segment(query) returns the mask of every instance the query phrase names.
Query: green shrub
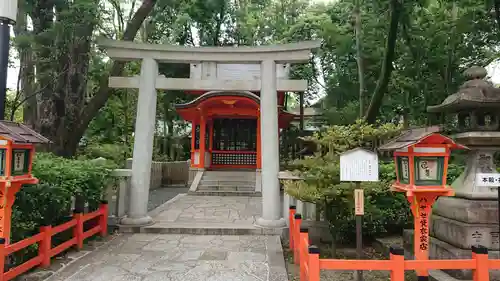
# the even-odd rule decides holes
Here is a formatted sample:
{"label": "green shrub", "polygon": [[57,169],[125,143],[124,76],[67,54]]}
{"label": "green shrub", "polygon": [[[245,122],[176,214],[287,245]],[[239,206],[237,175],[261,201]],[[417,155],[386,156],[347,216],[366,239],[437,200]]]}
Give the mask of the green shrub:
{"label": "green shrub", "polygon": [[[45,225],[58,225],[70,219],[72,200],[73,196],[79,195],[88,203],[91,209],[95,209],[103,196],[104,189],[112,180],[111,173],[115,166],[105,165],[99,165],[87,160],[72,160],[59,157],[46,153],[37,153],[33,166],[33,175],[40,180],[40,184],[23,186],[17,194],[13,209],[11,233],[11,241],[15,242],[31,236],[39,232],[39,227]],[[32,257],[36,249],[36,245],[28,249],[18,252],[16,262]]]}
{"label": "green shrub", "polygon": [[[318,146],[323,148],[321,152],[301,160],[295,161],[292,165],[304,180],[295,182],[289,181],[285,182],[285,191],[291,196],[305,202],[315,203],[320,210],[324,213],[329,225],[330,232],[335,241],[346,243],[353,242],[355,235],[355,223],[353,195],[354,187],[351,183],[340,182],[340,154],[353,148],[360,147],[371,149],[380,143],[393,137],[399,133],[399,128],[389,124],[379,126],[369,125],[359,121],[354,124],[346,126],[332,126],[326,131],[311,138]],[[361,186],[365,193],[365,214],[363,218],[363,233],[367,238],[392,233],[400,233],[402,229],[411,225],[411,211],[407,200],[404,194],[390,191],[390,186],[396,178],[395,166],[391,158],[386,161],[379,161],[379,182],[367,183],[362,183]],[[449,185],[463,172],[463,166],[453,163],[449,165],[447,179]]]}
{"label": "green shrub", "polygon": [[[322,152],[295,162],[300,174],[306,180],[294,182],[285,182],[285,191],[292,196],[302,201],[315,203],[324,214],[329,226],[330,232],[334,240],[338,242],[351,242],[354,237],[355,227],[353,193],[354,188],[353,184],[340,182],[340,153],[357,147],[374,148],[381,142],[399,134],[400,128],[390,124],[380,126],[368,125],[359,121],[354,124],[347,126],[332,126],[322,133],[311,138],[320,148]],[[407,201],[403,194],[394,194],[390,191],[389,187],[395,176],[394,167],[389,163],[380,162],[380,182],[370,183],[363,183],[362,187],[365,191],[365,215],[363,219],[364,229],[364,234],[369,237],[388,232],[399,231],[408,224],[409,210]]]}
{"label": "green shrub", "polygon": [[101,157],[111,161],[118,165],[118,166],[123,167],[125,162],[126,158],[130,157],[131,155],[130,149],[126,146],[121,144],[110,144],[90,143],[83,149],[79,158],[83,160],[100,158]]}

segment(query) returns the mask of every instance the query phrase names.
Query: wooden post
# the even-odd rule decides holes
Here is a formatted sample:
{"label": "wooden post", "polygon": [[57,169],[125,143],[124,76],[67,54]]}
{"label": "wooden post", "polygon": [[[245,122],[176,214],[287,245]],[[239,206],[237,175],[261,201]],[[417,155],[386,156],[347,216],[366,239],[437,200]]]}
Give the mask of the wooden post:
{"label": "wooden post", "polygon": [[295,244],[294,251],[294,263],[298,265],[299,263],[299,249],[300,243],[299,239],[300,231],[300,227],[302,219],[302,216],[299,214],[295,214],[294,219],[295,223],[294,224],[294,228],[293,232]]}
{"label": "wooden post", "polygon": [[292,252],[294,248],[294,234],[293,236],[294,230],[294,219],[296,211],[296,206],[290,206],[289,209],[289,247]]}
{"label": "wooden post", "polygon": [[5,276],[4,270],[5,266],[6,253],[5,249],[5,245],[6,241],[5,238],[1,237],[0,238],[0,277],[0,281],[4,281],[5,280],[4,276]]}
{"label": "wooden post", "polygon": [[195,163],[194,161],[195,157],[195,147],[196,129],[196,124],[197,123],[193,122],[190,124],[192,125],[191,140],[191,147],[190,151],[191,159],[191,167],[194,167]]}
{"label": "wooden post", "polygon": [[308,234],[308,229],[306,228],[302,228],[301,226],[300,231],[300,237],[298,242],[299,252],[300,258],[299,259],[300,265],[299,263],[300,275],[300,280],[303,281],[307,280],[306,266],[308,262],[308,239],[309,241]]}
{"label": "wooden post", "polygon": [[[355,197],[355,206],[356,228],[356,247],[357,259],[361,260],[363,256],[362,230],[362,220],[364,212],[364,200],[363,191],[361,188],[361,183],[356,181],[356,188],[354,193]],[[356,271],[357,281],[363,281],[363,271],[361,270]]]}
{"label": "wooden post", "polygon": [[76,221],[77,222],[73,230],[73,235],[76,239],[76,246],[77,250],[81,250],[83,247],[83,236],[84,232],[83,223],[83,211],[79,209],[75,209],[74,212],[73,217]]}
{"label": "wooden post", "polygon": [[391,280],[392,281],[404,281],[405,279],[404,258],[404,249],[402,248],[391,247],[390,250],[390,260],[392,261]]}
{"label": "wooden post", "polygon": [[49,226],[42,226],[40,227],[40,231],[43,235],[42,239],[39,243],[39,254],[42,258],[41,265],[42,268],[46,268],[50,267],[51,258],[50,254],[51,246],[51,240],[52,234],[51,232],[52,228],[49,224]]}
{"label": "wooden post", "polygon": [[200,130],[199,149],[199,167],[201,168],[205,168],[205,160],[206,144],[206,122],[205,117],[203,112],[202,111],[200,126]]}
{"label": "wooden post", "polygon": [[308,260],[308,270],[309,268],[308,277],[307,281],[320,281],[320,273],[319,256],[320,252],[319,248],[313,245],[308,247],[308,253],[309,251]]}
{"label": "wooden post", "polygon": [[473,257],[476,261],[476,267],[473,274],[473,280],[476,281],[489,281],[489,267],[488,254],[488,250],[486,247],[480,246],[472,246]]}
{"label": "wooden post", "polygon": [[99,218],[99,223],[101,231],[100,234],[103,237],[107,236],[108,232],[107,222],[108,218],[108,201],[104,200],[102,200],[100,206],[101,214]]}
{"label": "wooden post", "polygon": [[[410,203],[414,217],[414,254],[416,260],[429,260],[429,226],[432,209],[432,205],[436,199],[436,195],[431,193],[415,193],[415,195],[407,197]],[[428,280],[429,275],[428,270],[415,270],[420,280]]]}

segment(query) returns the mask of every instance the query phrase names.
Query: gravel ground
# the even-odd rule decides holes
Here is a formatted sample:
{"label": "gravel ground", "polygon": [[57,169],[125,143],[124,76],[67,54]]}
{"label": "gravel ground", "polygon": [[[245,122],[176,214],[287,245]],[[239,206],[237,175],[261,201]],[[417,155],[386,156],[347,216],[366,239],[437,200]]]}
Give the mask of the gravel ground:
{"label": "gravel ground", "polygon": [[154,209],[163,204],[177,195],[183,193],[187,193],[189,189],[190,188],[184,187],[164,187],[155,189],[149,191],[149,193],[148,212]]}

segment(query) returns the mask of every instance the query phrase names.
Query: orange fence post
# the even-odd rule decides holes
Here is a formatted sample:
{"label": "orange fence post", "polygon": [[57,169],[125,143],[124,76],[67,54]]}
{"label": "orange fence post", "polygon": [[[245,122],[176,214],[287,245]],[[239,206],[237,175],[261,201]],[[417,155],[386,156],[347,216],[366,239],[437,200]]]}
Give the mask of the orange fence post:
{"label": "orange fence post", "polygon": [[299,239],[300,231],[300,227],[302,219],[301,215],[299,214],[295,214],[294,219],[294,227],[293,234],[295,243],[294,252],[294,263],[298,265],[299,263],[299,249],[300,243]]}
{"label": "orange fence post", "polygon": [[472,246],[473,257],[476,261],[476,267],[473,274],[473,280],[476,281],[489,281],[489,269],[488,250],[486,247],[482,246]]}
{"label": "orange fence post", "polygon": [[107,223],[108,219],[108,203],[106,200],[102,200],[101,202],[100,211],[101,209],[101,214],[99,218],[99,222],[101,229],[101,233],[100,233],[102,237],[105,237],[108,233]]}
{"label": "orange fence post", "polygon": [[300,280],[302,281],[306,281],[307,279],[307,275],[305,267],[307,265],[308,261],[308,249],[309,245],[308,240],[309,240],[308,235],[308,229],[306,228],[302,228],[301,226],[300,230],[299,239],[297,245],[299,249],[299,258]]}
{"label": "orange fence post", "polygon": [[6,256],[5,245],[6,241],[5,238],[1,238],[0,236],[0,281],[4,281],[6,279],[4,278],[5,274],[4,272],[5,266],[5,262]]}
{"label": "orange fence post", "polygon": [[49,224],[49,226],[42,226],[40,227],[40,231],[43,235],[42,239],[39,243],[39,254],[42,258],[41,264],[41,267],[46,268],[50,267],[51,258],[50,254],[51,246],[51,240],[52,234],[51,232],[52,228]]}
{"label": "orange fence post", "polygon": [[294,246],[293,232],[294,228],[294,218],[296,211],[296,206],[290,206],[289,209],[289,244],[290,250],[292,250],[293,252]]}
{"label": "orange fence post", "polygon": [[79,209],[75,209],[74,212],[73,217],[76,221],[77,222],[73,230],[73,235],[76,239],[77,240],[76,244],[76,248],[79,250],[83,248],[83,238],[84,230],[83,211]]}
{"label": "orange fence post", "polygon": [[404,255],[404,249],[399,247],[392,247],[391,245],[390,250],[390,259],[392,262],[391,277],[391,281],[404,281],[405,279],[405,275],[404,277],[405,272]]}
{"label": "orange fence post", "polygon": [[320,252],[319,248],[313,245],[308,247],[308,251],[309,255],[308,256],[308,277],[307,281],[320,281],[320,273],[319,256]]}

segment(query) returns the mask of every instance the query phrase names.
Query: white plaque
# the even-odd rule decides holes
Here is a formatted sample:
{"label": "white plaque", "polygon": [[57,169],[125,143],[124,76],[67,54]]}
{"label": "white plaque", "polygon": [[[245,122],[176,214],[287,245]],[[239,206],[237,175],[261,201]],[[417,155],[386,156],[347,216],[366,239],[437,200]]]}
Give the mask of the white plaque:
{"label": "white plaque", "polygon": [[[261,65],[259,64],[217,64],[216,71],[217,79],[222,80],[251,80],[260,79]],[[288,79],[288,70],[289,70],[287,65],[277,64],[276,67],[276,74],[278,79]]]}
{"label": "white plaque", "polygon": [[379,180],[378,163],[378,155],[374,152],[369,151],[361,148],[358,148],[345,152],[340,155],[340,181],[361,182],[373,182]]}
{"label": "white plaque", "polygon": [[417,161],[418,165],[417,170],[418,168],[418,179],[416,180],[423,181],[427,181],[429,180],[433,181],[438,180],[438,168],[439,164],[437,158],[431,158],[427,159],[420,159]]}
{"label": "white plaque", "polygon": [[23,151],[14,151],[14,172],[24,172],[25,152]]}
{"label": "white plaque", "polygon": [[476,176],[476,186],[487,187],[496,187],[500,186],[500,174],[498,173],[477,173]]}
{"label": "white plaque", "polygon": [[403,180],[408,181],[410,176],[409,171],[409,161],[407,157],[401,157],[401,161],[400,159],[401,165],[401,180]]}

